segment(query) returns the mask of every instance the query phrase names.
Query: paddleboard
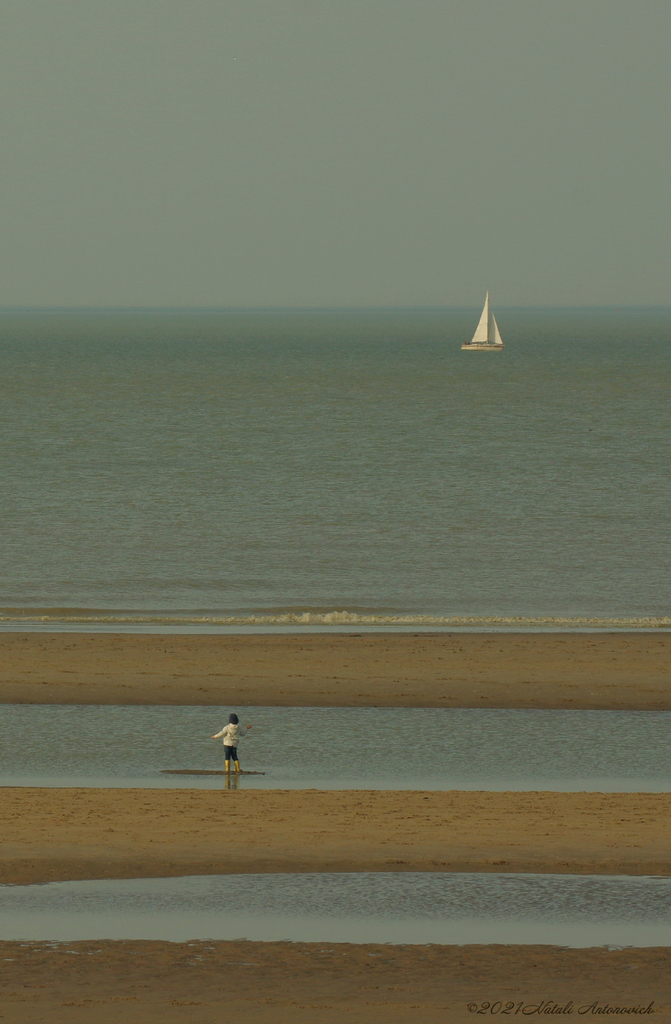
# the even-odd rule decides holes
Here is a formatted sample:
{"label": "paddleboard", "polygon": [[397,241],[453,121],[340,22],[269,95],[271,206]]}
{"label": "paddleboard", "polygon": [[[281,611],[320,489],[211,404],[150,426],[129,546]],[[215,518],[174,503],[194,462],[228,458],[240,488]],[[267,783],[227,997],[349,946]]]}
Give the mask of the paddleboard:
{"label": "paddleboard", "polygon": [[202,776],[228,776],[230,777],[244,775],[265,775],[265,772],[250,771],[228,772],[221,770],[201,770],[180,769],[176,770],[160,770],[161,774],[195,775]]}

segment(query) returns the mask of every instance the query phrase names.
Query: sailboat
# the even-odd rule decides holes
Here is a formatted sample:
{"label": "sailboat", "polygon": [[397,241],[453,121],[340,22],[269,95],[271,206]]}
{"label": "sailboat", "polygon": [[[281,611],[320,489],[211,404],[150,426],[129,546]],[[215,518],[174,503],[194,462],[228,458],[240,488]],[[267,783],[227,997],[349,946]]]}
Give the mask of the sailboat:
{"label": "sailboat", "polygon": [[495,316],[492,314],[490,323],[489,300],[489,292],[487,292],[483,309],[478,325],[471,341],[462,344],[461,349],[471,351],[501,351],[504,347]]}

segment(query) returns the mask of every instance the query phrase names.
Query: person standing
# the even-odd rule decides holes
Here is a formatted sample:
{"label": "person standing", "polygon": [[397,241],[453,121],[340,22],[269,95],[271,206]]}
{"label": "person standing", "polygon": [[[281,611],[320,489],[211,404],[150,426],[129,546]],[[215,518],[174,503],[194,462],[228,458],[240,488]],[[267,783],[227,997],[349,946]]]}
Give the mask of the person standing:
{"label": "person standing", "polygon": [[212,736],[213,739],[222,738],[225,756],[225,771],[230,773],[230,761],[233,760],[236,772],[240,773],[240,766],[238,756],[237,747],[240,740],[253,726],[247,725],[246,729],[241,735],[238,716],[234,713],[229,714],[229,722],[224,726],[220,732]]}

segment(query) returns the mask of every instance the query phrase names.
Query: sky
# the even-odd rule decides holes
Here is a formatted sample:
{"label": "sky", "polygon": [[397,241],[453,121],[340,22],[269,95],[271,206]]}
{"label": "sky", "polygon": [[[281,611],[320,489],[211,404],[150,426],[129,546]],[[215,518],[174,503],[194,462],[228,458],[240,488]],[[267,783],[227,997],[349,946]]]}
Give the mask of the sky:
{"label": "sky", "polygon": [[0,13],[0,306],[152,306],[317,307],[478,305],[488,287],[496,305],[671,305],[670,82],[671,3],[662,0],[4,0]]}

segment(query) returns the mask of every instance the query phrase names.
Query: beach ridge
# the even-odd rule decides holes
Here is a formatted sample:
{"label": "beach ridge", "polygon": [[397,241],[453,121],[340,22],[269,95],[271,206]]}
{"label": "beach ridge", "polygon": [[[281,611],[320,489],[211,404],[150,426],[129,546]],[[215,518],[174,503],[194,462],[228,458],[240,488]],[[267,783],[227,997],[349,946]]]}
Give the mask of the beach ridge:
{"label": "beach ridge", "polygon": [[0,703],[147,705],[373,707],[465,707],[671,710],[671,633],[406,633],[252,634],[248,635],[12,632],[0,634]]}
{"label": "beach ridge", "polygon": [[0,882],[18,884],[91,878],[165,877],[191,874],[366,871],[461,871],[671,875],[671,794],[446,791],[274,790],[127,789],[8,787],[0,790],[0,814],[4,832],[0,863]]}

